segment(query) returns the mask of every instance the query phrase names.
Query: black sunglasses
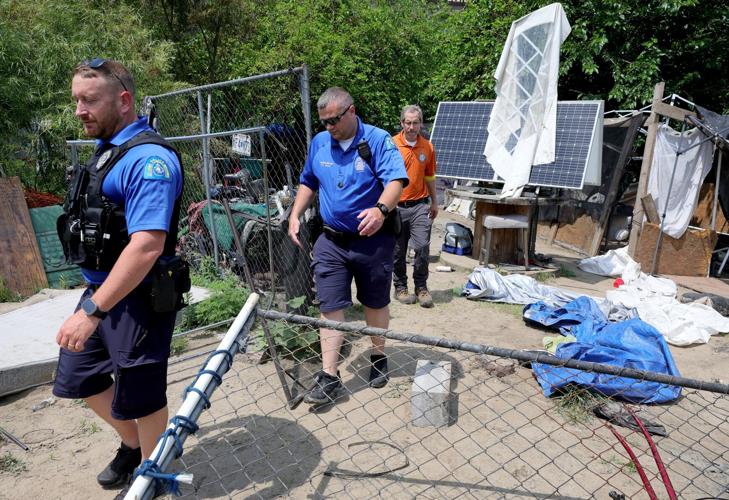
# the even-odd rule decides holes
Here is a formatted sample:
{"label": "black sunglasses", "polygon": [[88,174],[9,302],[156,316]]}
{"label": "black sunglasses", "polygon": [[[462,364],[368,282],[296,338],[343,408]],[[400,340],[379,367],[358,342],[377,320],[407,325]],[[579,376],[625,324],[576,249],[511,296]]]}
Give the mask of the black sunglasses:
{"label": "black sunglasses", "polygon": [[333,117],[328,118],[324,119],[319,119],[321,124],[326,127],[327,125],[332,126],[336,125],[341,119],[349,110],[353,104],[348,105],[341,113]]}
{"label": "black sunglasses", "polygon": [[[96,70],[103,67],[109,60],[102,58],[95,58],[90,60],[85,60],[80,63],[79,66],[86,66],[92,69]],[[109,68],[107,68],[106,71],[116,78],[121,85],[125,91],[129,92],[126,86],[120,77]]]}

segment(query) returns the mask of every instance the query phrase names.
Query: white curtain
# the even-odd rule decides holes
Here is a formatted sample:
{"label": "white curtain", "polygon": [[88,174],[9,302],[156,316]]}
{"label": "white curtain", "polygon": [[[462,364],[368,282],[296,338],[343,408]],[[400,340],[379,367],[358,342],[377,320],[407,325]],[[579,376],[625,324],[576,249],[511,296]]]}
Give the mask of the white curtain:
{"label": "white curtain", "polygon": [[518,196],[528,181],[532,165],[555,162],[555,152],[557,89],[560,46],[572,30],[560,3],[553,3],[513,22],[495,74],[497,98],[493,108],[488,126],[488,139],[485,147],[484,154],[498,176],[505,180],[501,196]]}

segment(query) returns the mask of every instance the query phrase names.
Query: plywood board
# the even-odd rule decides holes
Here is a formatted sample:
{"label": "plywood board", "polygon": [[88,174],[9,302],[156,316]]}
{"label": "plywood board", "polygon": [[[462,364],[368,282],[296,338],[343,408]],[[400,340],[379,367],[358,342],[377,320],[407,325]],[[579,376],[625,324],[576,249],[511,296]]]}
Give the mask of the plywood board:
{"label": "plywood board", "polygon": [[[713,205],[714,188],[715,183],[705,182],[701,187],[699,198],[691,220],[691,225],[707,229],[711,229],[711,217]],[[716,232],[729,233],[729,226],[721,208],[717,203],[716,216]]]}
{"label": "plywood board", "polygon": [[0,178],[0,275],[8,289],[25,296],[33,294],[39,289],[48,286],[39,250],[21,184],[18,176],[8,178]]}
{"label": "plywood board", "polygon": [[[664,234],[661,240],[660,248],[656,260],[656,273],[687,276],[706,276],[714,247],[718,238],[715,231],[689,228],[680,239],[676,239]],[[660,226],[645,222],[638,243],[634,260],[641,264],[641,270],[649,274],[653,267],[653,257]]]}
{"label": "plywood board", "polygon": [[545,240],[551,244],[555,244],[569,249],[585,256],[589,256],[589,254],[595,232],[599,230],[599,223],[586,214],[581,214],[572,224],[558,223],[547,224],[543,222],[539,224],[537,236]]}

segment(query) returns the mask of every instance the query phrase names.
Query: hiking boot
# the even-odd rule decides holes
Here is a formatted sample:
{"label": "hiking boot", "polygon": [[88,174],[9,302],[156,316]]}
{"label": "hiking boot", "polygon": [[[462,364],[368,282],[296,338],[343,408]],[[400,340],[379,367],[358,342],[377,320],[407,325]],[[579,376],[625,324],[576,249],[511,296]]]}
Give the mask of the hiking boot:
{"label": "hiking boot", "polygon": [[403,304],[410,305],[415,303],[416,299],[415,295],[409,293],[407,288],[398,288],[395,293],[396,299]]}
{"label": "hiking boot", "polygon": [[332,376],[323,371],[315,376],[315,385],[309,393],[305,396],[304,401],[309,404],[319,405],[333,402],[337,395],[336,393],[343,387],[339,376]]}
{"label": "hiking boot", "polygon": [[417,299],[421,307],[428,308],[433,308],[434,304],[432,297],[427,288],[422,288],[416,291],[417,295]]}
{"label": "hiking boot", "polygon": [[370,356],[371,365],[369,377],[369,386],[373,388],[380,388],[385,386],[388,381],[388,364],[386,355],[375,354]]}
{"label": "hiking boot", "polygon": [[98,474],[97,481],[101,486],[108,487],[118,486],[128,482],[136,467],[140,465],[142,457],[140,447],[133,449],[122,443],[114,458],[101,473]]}

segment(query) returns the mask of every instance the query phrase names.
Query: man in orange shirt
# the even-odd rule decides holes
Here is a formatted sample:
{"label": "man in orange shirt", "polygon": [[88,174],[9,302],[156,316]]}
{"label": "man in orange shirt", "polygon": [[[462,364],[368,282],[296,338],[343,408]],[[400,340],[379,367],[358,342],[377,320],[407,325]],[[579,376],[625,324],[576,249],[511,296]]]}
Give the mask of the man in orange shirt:
{"label": "man in orange shirt", "polygon": [[[416,105],[408,105],[402,109],[400,119],[402,131],[393,137],[394,141],[403,157],[410,183],[402,192],[398,206],[402,219],[402,231],[396,242],[394,253],[394,277],[393,281],[396,299],[405,304],[414,304],[417,300],[423,308],[433,307],[433,299],[427,288],[429,250],[432,220],[436,217],[438,210],[435,186],[436,162],[434,149],[430,141],[424,138],[420,133],[423,120],[422,110]],[[406,257],[409,244],[415,252],[413,276],[415,295],[409,293],[407,285]]]}

